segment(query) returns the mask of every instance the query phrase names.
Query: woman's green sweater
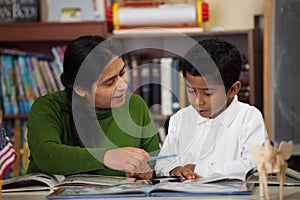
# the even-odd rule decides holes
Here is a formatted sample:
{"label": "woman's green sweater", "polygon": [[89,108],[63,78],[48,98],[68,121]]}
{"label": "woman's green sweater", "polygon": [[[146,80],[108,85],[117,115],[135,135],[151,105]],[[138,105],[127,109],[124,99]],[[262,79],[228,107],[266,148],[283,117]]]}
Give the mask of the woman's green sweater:
{"label": "woman's green sweater", "polygon": [[[140,96],[133,94],[127,94],[125,104],[119,108],[102,110],[96,110],[97,119],[106,138],[100,142],[99,147],[93,148],[83,148],[76,145],[74,136],[71,130],[70,118],[71,114],[69,110],[66,95],[66,91],[61,91],[50,94],[40,97],[36,100],[31,108],[29,118],[27,123],[28,133],[28,142],[30,150],[29,165],[27,173],[42,172],[67,175],[81,173],[92,173],[106,175],[110,175],[125,176],[124,172],[110,169],[104,166],[102,162],[105,152],[109,149],[128,146],[141,148],[153,155],[157,155],[159,148],[158,138],[156,134],[156,130],[152,120],[147,106]],[[154,163],[149,164],[154,166]]]}

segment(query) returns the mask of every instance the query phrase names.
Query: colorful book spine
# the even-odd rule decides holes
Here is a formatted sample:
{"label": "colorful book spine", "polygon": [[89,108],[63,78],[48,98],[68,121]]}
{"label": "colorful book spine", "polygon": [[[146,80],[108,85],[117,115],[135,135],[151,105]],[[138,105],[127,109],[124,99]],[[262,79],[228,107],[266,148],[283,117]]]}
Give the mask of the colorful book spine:
{"label": "colorful book spine", "polygon": [[42,74],[43,78],[44,81],[47,89],[48,93],[52,93],[53,91],[50,81],[49,76],[51,76],[47,74],[46,68],[44,64],[45,64],[43,60],[39,60],[38,62],[39,64],[39,68]]}
{"label": "colorful book spine", "polygon": [[53,73],[51,69],[50,70],[49,62],[47,60],[43,60],[45,70],[49,78],[49,81],[53,92],[58,91],[58,89],[56,81],[55,81]]}
{"label": "colorful book spine", "polygon": [[29,110],[27,106],[25,93],[24,92],[23,84],[22,83],[21,72],[18,60],[15,57],[14,62],[14,69],[17,86],[16,89],[17,90],[18,102],[20,114],[28,114],[29,112]]}
{"label": "colorful book spine", "polygon": [[[60,51],[58,46],[54,47],[53,48],[52,46],[51,51],[55,59],[55,61],[58,65],[61,72],[62,74],[63,68],[63,55],[61,51]],[[63,49],[62,51],[64,51]]]}
{"label": "colorful book spine", "polygon": [[61,78],[60,80],[61,74],[63,72],[60,72],[59,67],[56,62],[51,61],[50,63],[49,61],[49,65],[53,74],[55,81],[59,90],[63,90],[64,88],[63,84],[61,82]]}
{"label": "colorful book spine", "polygon": [[32,87],[33,94],[35,98],[36,98],[41,95],[40,89],[38,85],[37,77],[35,76],[33,64],[31,58],[31,57],[26,56],[26,64],[30,79]]}
{"label": "colorful book spine", "polygon": [[2,64],[4,69],[3,74],[6,87],[6,92],[7,100],[10,102],[6,102],[6,110],[7,110],[6,114],[16,114],[19,112],[15,90],[15,85],[13,76],[13,72],[12,61],[13,57],[9,55],[3,55],[1,56]]}
{"label": "colorful book spine", "polygon": [[28,70],[26,64],[26,57],[24,56],[19,56],[18,59],[21,73],[23,88],[24,86],[25,97],[26,95],[27,105],[28,109],[30,109],[35,99],[32,87]]}
{"label": "colorful book spine", "polygon": [[39,89],[40,95],[41,96],[47,95],[48,91],[46,87],[43,79],[42,74],[39,67],[38,59],[35,57],[31,57],[31,61],[33,68],[33,73],[36,80],[37,85]]}

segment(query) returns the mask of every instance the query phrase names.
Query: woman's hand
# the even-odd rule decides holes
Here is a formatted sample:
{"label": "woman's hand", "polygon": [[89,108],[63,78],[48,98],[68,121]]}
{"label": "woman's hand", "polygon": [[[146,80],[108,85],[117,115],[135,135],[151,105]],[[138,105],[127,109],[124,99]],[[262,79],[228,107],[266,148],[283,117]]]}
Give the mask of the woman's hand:
{"label": "woman's hand", "polygon": [[183,181],[188,179],[189,180],[197,178],[201,178],[201,176],[196,173],[194,173],[194,170],[193,172],[195,166],[191,164],[185,166],[184,167],[182,166],[175,167],[174,169],[170,171],[170,175],[173,176],[179,176],[181,177]]}
{"label": "woman's hand", "polygon": [[106,151],[105,155],[104,156],[104,165],[112,169],[127,171],[126,176],[131,177],[133,177],[143,179],[148,179],[152,177],[152,169],[148,166],[148,161],[150,161],[150,157],[148,153],[144,150],[139,148],[131,147],[124,147],[122,148],[114,149]]}

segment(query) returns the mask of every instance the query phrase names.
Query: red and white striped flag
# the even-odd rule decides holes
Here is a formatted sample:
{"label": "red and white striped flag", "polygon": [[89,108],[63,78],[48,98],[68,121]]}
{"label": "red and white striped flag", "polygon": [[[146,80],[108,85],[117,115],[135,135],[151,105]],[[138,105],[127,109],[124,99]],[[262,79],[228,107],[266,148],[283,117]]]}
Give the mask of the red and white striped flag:
{"label": "red and white striped flag", "polygon": [[6,134],[5,129],[2,128],[1,123],[0,125],[0,178],[1,180],[4,176],[7,170],[12,166],[16,159],[16,154],[13,146],[9,138]]}

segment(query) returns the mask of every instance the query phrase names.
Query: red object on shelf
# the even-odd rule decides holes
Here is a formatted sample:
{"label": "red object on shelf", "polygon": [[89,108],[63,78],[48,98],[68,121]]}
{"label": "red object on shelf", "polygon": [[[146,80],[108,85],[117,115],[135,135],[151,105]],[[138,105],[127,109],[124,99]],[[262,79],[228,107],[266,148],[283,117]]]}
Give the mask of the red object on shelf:
{"label": "red object on shelf", "polygon": [[[127,3],[126,1],[124,7],[153,7],[166,4],[162,0],[161,2],[151,1],[128,1]],[[207,2],[203,2],[202,0],[202,21],[205,22],[209,20],[209,6]],[[113,23],[113,6],[110,6],[106,8],[106,16],[107,20],[109,23]]]}
{"label": "red object on shelf", "polygon": [[208,3],[204,2],[202,2],[202,17],[203,21],[208,21],[209,19],[209,7]]}

